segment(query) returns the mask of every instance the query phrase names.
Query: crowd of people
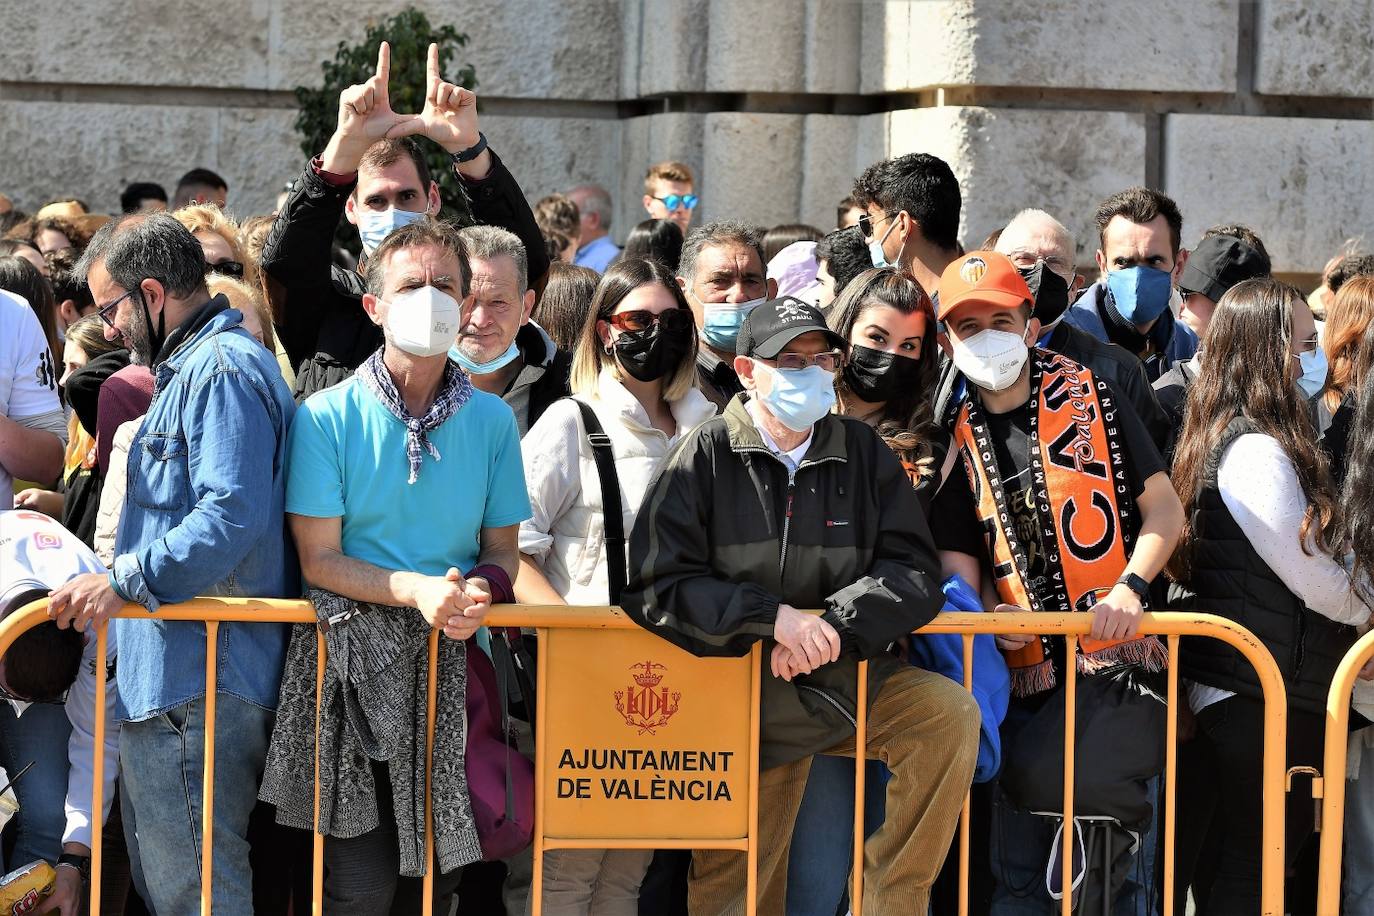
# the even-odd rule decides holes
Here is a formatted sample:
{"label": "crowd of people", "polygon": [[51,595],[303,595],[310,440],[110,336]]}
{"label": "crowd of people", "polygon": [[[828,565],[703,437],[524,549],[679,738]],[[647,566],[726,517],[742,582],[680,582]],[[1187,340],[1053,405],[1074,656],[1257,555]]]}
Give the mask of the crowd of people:
{"label": "crowd of people", "polygon": [[[0,517],[0,615],[47,597],[51,620],[21,634],[0,662],[0,755],[21,808],[5,834],[3,862],[54,864],[54,892],[37,910],[75,915],[86,891],[92,833],[103,829],[103,913],[197,913],[202,843],[211,842],[216,914],[306,912],[317,753],[326,914],[419,913],[424,873],[434,870],[435,913],[518,914],[529,908],[529,834],[498,815],[532,745],[532,636],[482,625],[494,603],[616,605],[647,630],[697,656],[742,656],[762,642],[759,913],[834,916],[847,911],[856,756],[866,756],[864,913],[956,913],[958,815],[972,792],[971,912],[1042,913],[1067,893],[1084,912],[1162,913],[1164,832],[1175,833],[1175,913],[1252,914],[1260,909],[1263,700],[1257,675],[1234,649],[1200,637],[1182,641],[1177,824],[1163,823],[1167,649],[1140,628],[1145,609],[1215,612],[1248,628],[1274,657],[1287,689],[1289,766],[1321,766],[1330,679],[1374,609],[1374,257],[1344,250],[1308,297],[1275,277],[1259,226],[1220,225],[1187,234],[1176,202],[1153,188],[1108,189],[1092,215],[1035,200],[976,246],[960,243],[961,186],[945,161],[916,152],[873,163],[837,194],[836,228],[754,226],[745,212],[696,226],[697,176],[679,161],[647,166],[641,221],[616,245],[609,192],[587,184],[531,203],[480,127],[474,94],[443,80],[431,46],[424,110],[400,114],[388,104],[389,47],[381,45],[375,75],[341,94],[336,132],[280,196],[277,212],[237,221],[225,179],[194,168],[169,196],[155,183],[130,184],[114,217],[59,196],[28,217],[0,196],[0,489],[16,496]],[[746,857],[735,852],[555,849],[544,854],[542,911],[555,916],[745,912]],[[308,597],[319,625],[219,624],[212,838],[202,837],[206,625],[158,617],[161,606],[203,596]],[[1347,808],[1344,912],[1374,912],[1374,752],[1374,694],[1359,686]],[[1070,659],[1062,636],[978,635],[970,691],[959,637],[918,632],[940,611],[1082,612],[1092,624]],[[1288,913],[1312,913],[1313,805],[1296,792],[1287,803]],[[1075,820],[1063,820],[1064,673],[1078,672]],[[450,224],[421,145],[447,152],[468,201],[469,225]],[[433,768],[425,768],[427,641],[439,631]],[[95,670],[96,630],[128,603],[150,612],[111,621],[108,667]],[[1096,270],[1079,268],[1072,224],[1092,219]],[[94,754],[104,754],[105,811],[90,810]],[[330,657],[316,708],[316,637],[323,633]],[[426,858],[425,787],[433,787],[433,857]],[[337,245],[340,220],[355,230],[360,257]],[[867,746],[854,742],[857,704],[867,706]],[[869,661],[868,696],[857,695],[858,661]],[[473,777],[483,757],[505,780]]]}

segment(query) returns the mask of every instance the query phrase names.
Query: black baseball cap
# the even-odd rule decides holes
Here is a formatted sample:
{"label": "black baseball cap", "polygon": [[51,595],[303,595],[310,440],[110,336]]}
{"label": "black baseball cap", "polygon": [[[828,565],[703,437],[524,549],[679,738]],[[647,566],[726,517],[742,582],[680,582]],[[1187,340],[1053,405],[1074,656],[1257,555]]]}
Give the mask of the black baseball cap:
{"label": "black baseball cap", "polygon": [[787,296],[762,303],[752,310],[743,322],[737,340],[736,355],[773,359],[794,339],[809,332],[822,332],[836,348],[847,351],[847,342],[828,327],[819,309],[795,297]]}
{"label": "black baseball cap", "polygon": [[1244,280],[1269,276],[1270,266],[1267,259],[1254,247],[1237,237],[1226,235],[1215,235],[1204,238],[1190,254],[1178,282],[1179,289],[1186,292],[1199,293],[1217,302],[1232,287]]}

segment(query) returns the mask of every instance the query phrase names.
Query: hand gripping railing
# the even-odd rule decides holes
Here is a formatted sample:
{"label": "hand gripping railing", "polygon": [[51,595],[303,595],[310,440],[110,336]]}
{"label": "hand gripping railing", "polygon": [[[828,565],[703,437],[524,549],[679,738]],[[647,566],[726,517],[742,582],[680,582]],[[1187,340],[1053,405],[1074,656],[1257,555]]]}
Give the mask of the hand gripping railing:
{"label": "hand gripping railing", "polygon": [[[1281,676],[1271,656],[1252,634],[1225,618],[1195,613],[1145,614],[1140,632],[1166,637],[1169,651],[1165,823],[1164,914],[1172,916],[1173,908],[1179,638],[1186,635],[1220,639],[1243,654],[1258,674],[1266,706],[1263,746],[1262,913],[1281,916],[1283,908],[1286,701]],[[217,628],[221,622],[316,623],[315,611],[308,602],[295,600],[204,598],[159,609],[158,619],[205,623],[207,644],[201,911],[210,914],[212,867],[214,742]],[[1081,614],[983,614],[949,613],[940,615],[922,631],[962,635],[965,688],[972,688],[974,635],[1016,632],[1064,635],[1070,659],[1080,637],[1090,634],[1091,617]],[[637,629],[617,608],[506,606],[495,607],[486,621],[493,626],[551,629]],[[105,679],[97,676],[95,704],[92,855],[90,913],[99,913],[103,796]],[[1329,741],[1327,755],[1326,831],[1323,836],[1323,913],[1334,913],[1327,864],[1334,859],[1336,887],[1339,883],[1339,833],[1329,829],[1339,823],[1344,750],[1336,757]],[[857,712],[854,853],[851,905],[855,916],[862,913],[863,873],[864,748],[867,734],[867,706],[859,702]],[[1339,669],[1329,708],[1329,736],[1344,730],[1350,685],[1364,660],[1374,653],[1374,633],[1361,640]],[[1066,665],[1064,821],[1073,818],[1076,666]],[[754,913],[757,851],[757,779],[750,779],[749,836],[728,845],[748,854],[748,912]],[[40,600],[12,614],[0,624],[0,656],[24,630],[47,620],[47,602]],[[968,911],[969,803],[966,796],[959,831],[959,914]],[[433,752],[438,631],[430,633],[426,746],[427,764]],[[543,796],[536,794],[534,913],[538,913],[543,844]],[[316,828],[313,852],[313,913],[322,911],[323,837]],[[691,848],[671,832],[634,843],[641,848]],[[428,768],[425,788],[426,860],[432,866],[433,848]],[[325,667],[325,639],[317,632],[317,749],[320,693]],[[97,671],[106,670],[107,626],[97,627]],[[427,866],[424,881],[424,915],[431,916],[433,868]],[[755,718],[747,758],[756,767],[759,735]],[[867,696],[867,663],[859,664],[857,697]],[[143,607],[128,605],[115,616],[147,619]],[[754,699],[759,691],[759,657],[755,649],[751,682]],[[1064,887],[1072,887],[1072,857],[1064,856]],[[315,821],[319,816],[319,760],[315,761]],[[541,737],[536,736],[540,770],[548,752]],[[545,681],[539,678],[537,708],[545,708]],[[1071,913],[1071,895],[1064,895],[1062,914]],[[546,665],[546,653],[539,653],[541,674]]]}

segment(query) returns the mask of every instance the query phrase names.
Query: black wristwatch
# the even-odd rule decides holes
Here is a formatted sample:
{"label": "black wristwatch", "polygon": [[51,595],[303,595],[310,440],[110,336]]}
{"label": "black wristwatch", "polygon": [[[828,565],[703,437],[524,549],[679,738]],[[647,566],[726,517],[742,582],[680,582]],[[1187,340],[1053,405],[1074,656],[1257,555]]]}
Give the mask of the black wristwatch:
{"label": "black wristwatch", "polygon": [[1149,582],[1137,575],[1132,573],[1126,573],[1118,580],[1116,584],[1124,584],[1136,594],[1142,602],[1146,601],[1148,597],[1149,587]]}
{"label": "black wristwatch", "polygon": [[84,882],[89,882],[91,857],[70,853],[61,853],[57,859],[56,867],[68,867],[77,870]]}
{"label": "black wristwatch", "polygon": [[452,161],[455,166],[472,161],[487,149],[488,144],[487,139],[484,134],[479,131],[479,139],[477,143],[467,149],[451,154]]}

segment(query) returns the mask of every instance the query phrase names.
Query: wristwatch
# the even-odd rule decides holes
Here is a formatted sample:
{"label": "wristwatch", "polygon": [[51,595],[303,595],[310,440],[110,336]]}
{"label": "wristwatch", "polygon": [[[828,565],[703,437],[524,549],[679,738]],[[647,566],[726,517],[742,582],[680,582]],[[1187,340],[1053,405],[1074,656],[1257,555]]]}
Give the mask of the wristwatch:
{"label": "wristwatch", "polygon": [[66,867],[75,869],[80,875],[83,882],[88,882],[90,877],[90,871],[91,857],[70,853],[61,853],[57,859],[56,867]]}
{"label": "wristwatch", "polygon": [[483,152],[487,149],[488,144],[485,135],[479,131],[479,139],[477,143],[470,147],[455,153],[451,154],[452,163],[456,166],[474,160]]}
{"label": "wristwatch", "polygon": [[1126,573],[1118,580],[1116,584],[1126,585],[1130,589],[1143,601],[1147,600],[1149,589],[1149,582],[1137,575],[1132,573]]}

